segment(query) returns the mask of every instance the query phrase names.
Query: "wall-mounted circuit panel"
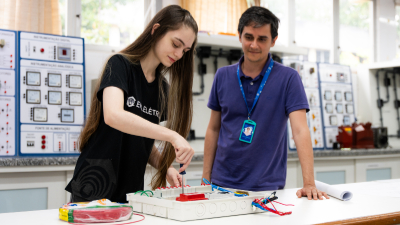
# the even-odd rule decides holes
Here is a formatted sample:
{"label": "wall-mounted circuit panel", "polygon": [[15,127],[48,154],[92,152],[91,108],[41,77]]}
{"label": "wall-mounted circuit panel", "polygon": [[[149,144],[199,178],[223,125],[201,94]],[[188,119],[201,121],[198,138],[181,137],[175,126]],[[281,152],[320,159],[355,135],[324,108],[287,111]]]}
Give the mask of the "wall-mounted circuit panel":
{"label": "wall-mounted circuit panel", "polygon": [[82,127],[78,126],[63,126],[41,125],[21,125],[21,132],[20,136],[21,140],[21,154],[55,154],[53,153],[62,154],[73,154],[79,152],[78,139],[79,135],[81,131]]}
{"label": "wall-mounted circuit panel", "polygon": [[84,41],[82,38],[78,38],[59,36],[44,34],[33,33],[25,32],[20,32],[20,58],[50,61],[66,62],[71,63],[78,63],[82,64],[84,61]]}
{"label": "wall-mounted circuit panel", "polygon": [[308,62],[297,60],[284,60],[283,63],[286,66],[290,67],[294,69],[298,72],[303,83],[304,88],[318,88],[319,86],[317,67],[316,63]]}
{"label": "wall-mounted circuit panel", "polygon": [[82,125],[84,121],[84,115],[83,66],[78,64],[69,64],[43,61],[21,60],[20,67],[20,118],[20,123],[35,123],[58,124],[73,124]]}
{"label": "wall-mounted circuit panel", "polygon": [[15,69],[16,67],[16,38],[16,33],[15,31],[5,30],[0,30],[0,69]]}
{"label": "wall-mounted circuit panel", "polygon": [[[299,61],[300,60],[285,60],[284,65],[288,66],[296,70],[299,74],[302,80],[305,90],[310,110],[307,114],[307,120],[308,126],[310,130],[310,134],[313,148],[315,150],[323,149],[325,147],[324,145],[323,124],[321,112],[320,97],[319,92],[318,71],[318,67],[316,63]],[[290,120],[288,120],[288,130],[289,150],[296,150],[296,148],[291,127]]]}
{"label": "wall-mounted circuit panel", "polygon": [[16,78],[18,61],[16,63],[17,43],[17,32],[9,30],[0,30],[0,157],[9,156],[15,156],[17,152],[16,138],[17,134],[17,120],[16,113],[17,115],[16,96]]}
{"label": "wall-mounted circuit panel", "polygon": [[351,72],[349,67],[341,65],[319,63],[320,87],[320,93],[322,108],[322,113],[324,125],[325,141],[326,148],[332,148],[338,134],[338,127],[344,125],[350,125],[355,122],[355,117],[353,93],[351,78]]}
{"label": "wall-mounted circuit panel", "polygon": [[15,70],[0,69],[0,96],[15,96]]}
{"label": "wall-mounted circuit panel", "polygon": [[20,152],[22,156],[73,154],[79,154],[77,143],[78,138],[84,123],[85,109],[85,105],[84,42],[82,38],[69,37],[23,32],[19,32],[20,43],[19,50],[20,54],[18,83],[19,87],[19,120],[20,134],[19,138]]}
{"label": "wall-mounted circuit panel", "polygon": [[14,156],[16,153],[16,125],[15,120],[16,122],[15,101],[15,97],[0,97],[0,156]]}

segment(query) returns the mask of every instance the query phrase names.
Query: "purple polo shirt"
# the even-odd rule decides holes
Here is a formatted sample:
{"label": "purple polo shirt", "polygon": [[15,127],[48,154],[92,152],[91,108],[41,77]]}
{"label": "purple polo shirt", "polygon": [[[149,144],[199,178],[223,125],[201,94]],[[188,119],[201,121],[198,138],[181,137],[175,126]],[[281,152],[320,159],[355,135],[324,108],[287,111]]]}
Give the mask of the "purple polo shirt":
{"label": "purple polo shirt", "polygon": [[[308,102],[300,76],[296,71],[279,63],[274,62],[273,68],[256,105],[252,112],[251,120],[257,123],[251,144],[239,140],[240,133],[243,123],[247,118],[248,111],[242,95],[237,77],[237,68],[244,60],[243,55],[238,63],[218,69],[216,73],[207,106],[213,110],[221,112],[221,124],[216,153],[213,165],[211,177],[212,182],[225,187],[254,191],[275,190],[284,188],[286,179],[287,161],[287,121],[291,112],[302,109],[309,111]],[[251,107],[260,84],[271,59],[270,53],[268,59],[260,74],[255,79],[245,76],[240,67],[240,77],[249,107]]]}

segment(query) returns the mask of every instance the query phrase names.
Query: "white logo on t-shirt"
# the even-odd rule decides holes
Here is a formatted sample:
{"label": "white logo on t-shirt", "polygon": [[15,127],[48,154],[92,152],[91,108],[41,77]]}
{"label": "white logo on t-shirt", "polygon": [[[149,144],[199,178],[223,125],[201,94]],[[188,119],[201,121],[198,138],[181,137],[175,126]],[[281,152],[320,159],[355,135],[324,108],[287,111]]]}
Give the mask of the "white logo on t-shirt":
{"label": "white logo on t-shirt", "polygon": [[132,96],[128,98],[127,101],[127,106],[129,107],[133,107],[135,105],[135,101],[136,101],[134,97],[132,97]]}
{"label": "white logo on t-shirt", "polygon": [[155,116],[159,118],[160,117],[159,113],[160,112],[156,110],[151,108],[151,107],[149,108],[145,106],[142,105],[140,101],[136,101],[136,99],[132,96],[130,97],[128,97],[127,102],[128,103],[126,103],[128,107],[134,107],[136,102],[136,107],[140,109],[141,109],[141,111],[149,115],[151,115]]}

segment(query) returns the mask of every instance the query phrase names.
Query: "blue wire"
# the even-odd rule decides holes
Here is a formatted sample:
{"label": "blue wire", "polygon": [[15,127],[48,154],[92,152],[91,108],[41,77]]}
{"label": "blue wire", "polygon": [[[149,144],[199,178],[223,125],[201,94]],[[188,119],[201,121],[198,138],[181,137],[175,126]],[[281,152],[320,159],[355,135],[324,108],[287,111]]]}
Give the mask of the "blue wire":
{"label": "blue wire", "polygon": [[221,191],[227,192],[234,193],[235,196],[238,197],[243,197],[248,195],[244,194],[237,194],[233,192],[222,188],[216,185],[212,184],[205,178],[203,178],[203,182],[207,184],[210,184],[212,187],[212,191],[214,191],[214,188]]}
{"label": "blue wire", "polygon": [[[264,211],[269,211],[267,210],[257,203],[252,202],[252,205]],[[277,211],[271,208],[266,207],[269,209],[273,211]]]}

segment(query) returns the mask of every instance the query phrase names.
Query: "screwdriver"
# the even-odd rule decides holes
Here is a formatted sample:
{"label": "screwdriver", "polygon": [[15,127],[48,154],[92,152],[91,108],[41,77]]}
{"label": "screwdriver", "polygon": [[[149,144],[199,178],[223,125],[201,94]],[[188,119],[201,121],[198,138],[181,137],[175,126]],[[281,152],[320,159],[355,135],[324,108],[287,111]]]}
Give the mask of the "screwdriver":
{"label": "screwdriver", "polygon": [[[183,175],[187,173],[184,171],[180,172],[182,173],[178,173],[182,175],[182,194],[184,194],[184,179]],[[180,168],[182,168],[183,164],[180,164]]]}

